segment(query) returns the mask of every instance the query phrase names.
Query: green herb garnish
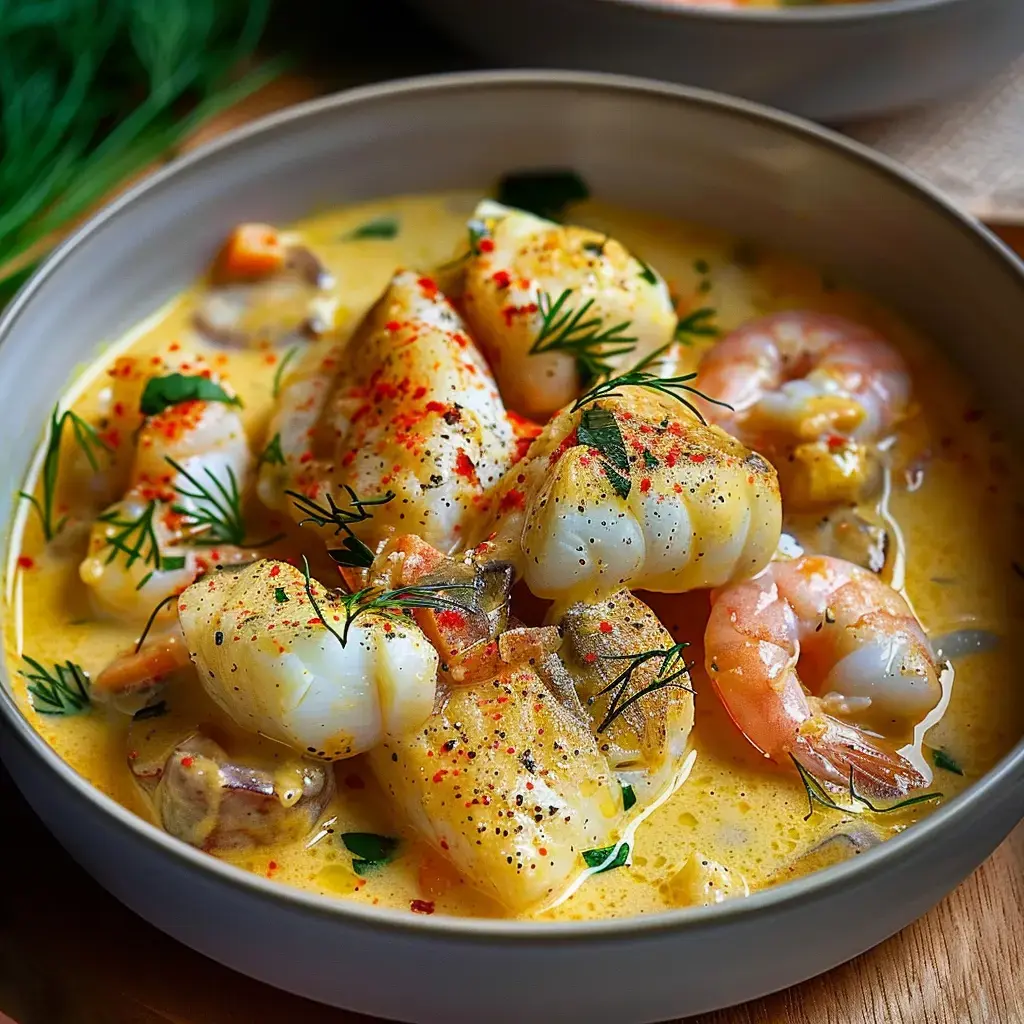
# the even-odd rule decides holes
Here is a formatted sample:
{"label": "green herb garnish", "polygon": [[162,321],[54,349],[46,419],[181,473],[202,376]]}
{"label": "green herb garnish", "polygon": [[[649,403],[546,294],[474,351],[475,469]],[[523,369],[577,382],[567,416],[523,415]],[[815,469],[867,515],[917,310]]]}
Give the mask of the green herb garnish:
{"label": "green herb garnish", "polygon": [[692,337],[716,338],[721,333],[714,322],[717,311],[711,307],[701,307],[689,313],[685,318],[678,321],[674,334],[675,340],[687,345],[692,344]]}
{"label": "green herb garnish", "polygon": [[706,424],[706,420],[698,408],[686,398],[684,394],[692,394],[708,402],[730,409],[730,405],[706,395],[688,383],[698,376],[694,373],[670,377],[660,377],[646,369],[663,356],[670,346],[666,346],[652,353],[629,370],[617,376],[594,385],[575,402],[572,409],[577,410],[597,400],[621,396],[620,387],[640,387],[663,394],[680,402],[688,408],[701,422]]}
{"label": "green herb garnish", "polygon": [[276,465],[285,465],[286,462],[281,445],[281,436],[278,431],[268,443],[260,455],[257,462],[257,469],[261,464]]}
{"label": "green herb garnish", "polygon": [[52,239],[116,186],[170,151],[204,120],[231,105],[278,75],[285,65],[281,59],[266,63],[237,78],[237,68],[255,51],[270,11],[270,0],[138,0],[134,2],[82,2],[75,0],[4,3],[0,39],[0,151],[4,155],[0,196],[0,263],[3,292],[45,252]]}
{"label": "green herb garnish", "polygon": [[596,450],[602,457],[605,471],[610,483],[618,496],[624,499],[629,495],[631,488],[631,480],[628,456],[618,423],[613,413],[601,408],[585,409],[581,416],[576,432],[577,444]]}
{"label": "green herb garnish", "polygon": [[245,542],[246,529],[241,509],[241,499],[235,475],[231,467],[227,467],[228,481],[226,485],[208,467],[203,470],[209,481],[209,485],[204,484],[170,456],[166,456],[165,461],[191,485],[193,490],[178,486],[177,491],[180,496],[201,503],[195,509],[176,504],[171,509],[186,521],[189,531],[199,535],[193,542],[208,545],[221,543],[239,546]]}
{"label": "green herb garnish", "polygon": [[30,503],[38,515],[45,540],[49,542],[62,528],[66,521],[66,516],[54,522],[56,493],[58,480],[61,442],[65,425],[70,423],[76,442],[86,457],[94,473],[99,471],[98,453],[102,450],[109,456],[113,449],[99,437],[94,427],[70,409],[61,414],[57,413],[60,406],[55,406],[51,414],[47,442],[41,474],[42,499],[22,490],[18,494]]}
{"label": "green herb garnish", "polygon": [[[626,709],[652,692],[671,687],[694,692],[688,684],[679,682],[684,676],[688,681],[690,665],[685,662],[682,652],[690,645],[685,642],[678,642],[665,649],[654,649],[626,655],[599,655],[602,660],[627,662],[626,667],[590,700],[611,693],[612,695],[606,715],[596,731],[600,733],[606,730]],[[654,679],[627,697],[626,693],[630,686],[634,673],[643,666],[659,660]]]}
{"label": "green herb garnish", "polygon": [[275,601],[278,603],[286,603],[290,600],[283,587],[275,587]]}
{"label": "green herb garnish", "polygon": [[190,401],[214,401],[240,407],[242,403],[239,398],[230,395],[218,384],[204,376],[187,376],[176,372],[168,375],[149,379],[146,384],[140,400],[140,412],[145,416],[154,416],[175,405]]}
{"label": "green herb garnish", "polygon": [[286,368],[300,350],[300,346],[293,346],[286,351],[273,375],[272,386],[272,397],[276,399],[279,395]]}
{"label": "green herb garnish", "polygon": [[298,510],[307,517],[299,521],[300,526],[310,523],[322,528],[334,526],[334,535],[345,534],[341,548],[328,551],[334,562],[347,567],[370,568],[374,559],[374,552],[352,532],[351,526],[369,520],[373,514],[368,508],[385,504],[395,499],[395,494],[389,490],[382,496],[363,499],[350,486],[344,485],[350,500],[347,507],[337,505],[332,494],[328,493],[326,507],[295,491],[285,490]]}
{"label": "green herb garnish", "polygon": [[642,260],[635,256],[642,269],[640,275],[641,279],[653,286],[657,284],[658,280],[657,276],[651,267]]}
{"label": "green herb garnish", "polygon": [[23,659],[30,667],[31,671],[20,671],[28,682],[27,689],[32,698],[32,706],[39,714],[56,715],[72,715],[84,710],[91,704],[89,675],[78,665],[69,660],[61,664],[55,664],[52,671],[46,669],[41,663],[25,655]]}
{"label": "green herb garnish", "polygon": [[571,170],[554,169],[511,173],[503,176],[498,185],[497,200],[504,205],[529,212],[550,220],[559,220],[569,204],[589,198],[589,189],[579,174]]}
{"label": "green herb garnish", "polygon": [[636,795],[633,787],[629,784],[621,784],[623,800],[623,805],[624,811],[629,811],[636,803]]}
{"label": "green herb garnish", "polygon": [[596,869],[594,873],[600,873],[624,866],[629,859],[630,847],[626,842],[616,846],[611,846],[583,851],[582,855],[585,862],[589,868]]}
{"label": "green herb garnish", "polygon": [[[794,755],[790,754],[805,789],[809,805],[809,811],[804,817],[805,822],[813,815],[816,804],[829,809],[855,814],[863,812],[855,806],[850,808],[839,805],[825,788],[823,784],[808,771],[797,759]],[[852,804],[863,804],[871,813],[882,814],[896,812],[921,803],[934,801],[943,799],[943,794],[939,792],[914,795],[885,807],[878,807],[865,796],[857,791],[854,782],[854,769],[851,764],[848,782],[848,794]]]}
{"label": "green herb garnish", "polygon": [[[112,564],[119,554],[125,555],[125,567],[130,570],[140,558],[144,565],[152,565],[154,571],[161,568],[162,564],[158,540],[154,524],[154,517],[157,507],[157,502],[151,499],[137,518],[123,518],[116,507],[98,516],[97,520],[116,528],[115,532],[106,538],[104,544],[111,549],[105,561],[107,565]],[[135,588],[141,590],[153,575],[150,571]]]}
{"label": "green herb garnish", "polygon": [[943,749],[933,749],[932,754],[933,761],[936,767],[960,776],[964,776],[964,770],[956,760]]}
{"label": "green herb garnish", "polygon": [[352,231],[342,236],[342,241],[354,241],[368,239],[390,240],[395,238],[399,232],[399,222],[394,216],[381,216],[364,223]]}
{"label": "green herb garnish", "polygon": [[587,381],[610,373],[614,367],[607,360],[633,351],[638,338],[624,334],[630,328],[630,321],[624,321],[606,328],[599,316],[588,316],[594,304],[594,298],[588,299],[575,311],[568,304],[573,290],[565,289],[553,302],[548,292],[538,292],[538,308],[542,321],[540,329],[530,349],[530,354],[541,354],[554,351],[563,352],[575,358],[579,374]]}
{"label": "green herb garnish", "polygon": [[399,846],[399,839],[372,833],[350,832],[341,834],[342,841],[346,848],[353,856],[352,870],[361,875],[387,864],[394,858]]}

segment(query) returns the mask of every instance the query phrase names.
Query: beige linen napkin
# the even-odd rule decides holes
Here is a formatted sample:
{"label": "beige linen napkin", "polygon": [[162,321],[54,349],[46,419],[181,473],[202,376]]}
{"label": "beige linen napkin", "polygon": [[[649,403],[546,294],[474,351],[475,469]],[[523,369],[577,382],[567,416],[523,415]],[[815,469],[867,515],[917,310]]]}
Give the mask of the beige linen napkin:
{"label": "beige linen napkin", "polygon": [[958,100],[915,111],[845,126],[845,133],[887,154],[920,174],[973,215],[992,224],[1024,224],[1024,56],[986,87]]}

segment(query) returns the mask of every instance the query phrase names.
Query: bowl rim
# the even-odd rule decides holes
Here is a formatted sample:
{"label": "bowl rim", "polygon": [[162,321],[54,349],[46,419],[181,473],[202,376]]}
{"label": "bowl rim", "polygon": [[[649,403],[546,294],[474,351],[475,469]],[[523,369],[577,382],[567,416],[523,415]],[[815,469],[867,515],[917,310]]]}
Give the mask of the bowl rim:
{"label": "bowl rim", "polygon": [[[773,913],[865,876],[875,868],[927,847],[949,830],[975,805],[1010,785],[1011,775],[1024,769],[1024,738],[981,778],[921,822],[858,857],[722,905],[671,909],[648,915],[580,921],[549,921],[411,914],[406,911],[359,904],[341,897],[322,896],[263,878],[180,842],[105,794],[63,760],[34,727],[14,699],[8,684],[0,686],[0,730],[9,725],[16,740],[63,784],[131,837],[234,890],[299,911],[378,931],[497,944],[522,943],[597,943],[625,935],[647,936],[668,931],[687,931]],[[400,102],[417,94],[444,96],[477,89],[522,90],[531,88],[635,95],[639,98],[666,100],[761,124],[859,163],[893,185],[917,196],[987,253],[992,262],[1024,289],[1024,263],[999,239],[912,172],[863,145],[804,119],[757,104],[692,87],[606,73],[535,70],[458,72],[414,77],[345,90],[291,106],[228,132],[159,169],[114,198],[63,241],[24,284],[0,318],[0,345],[6,340],[24,311],[57,269],[84,242],[114,217],[131,216],[133,207],[152,193],[171,187],[183,171],[200,169],[228,150],[243,150],[248,142],[304,119],[374,103]],[[0,684],[9,676],[5,658],[0,665]],[[9,540],[11,522],[5,524],[4,537]]]}
{"label": "bowl rim", "polygon": [[965,5],[968,0],[872,0],[821,5],[807,3],[773,7],[749,7],[739,8],[705,7],[682,0],[598,0],[603,4],[637,8],[654,16],[681,17],[710,22],[741,22],[745,24],[807,24],[838,23],[846,26],[852,23],[873,22],[881,18],[908,16],[924,11]]}

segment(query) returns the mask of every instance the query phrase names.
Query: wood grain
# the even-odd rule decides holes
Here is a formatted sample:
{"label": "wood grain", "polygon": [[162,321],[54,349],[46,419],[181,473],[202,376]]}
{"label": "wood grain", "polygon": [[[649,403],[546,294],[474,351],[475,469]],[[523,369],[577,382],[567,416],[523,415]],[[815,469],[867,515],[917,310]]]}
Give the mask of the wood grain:
{"label": "wood grain", "polygon": [[[0,901],[0,1007],[22,1024],[278,1024],[300,1020],[307,1024],[374,1024],[369,1018],[321,1007],[244,978],[173,942],[120,906],[70,861],[24,804],[0,770],[0,800],[5,808],[5,844],[8,853],[35,884],[13,886]],[[1022,824],[982,867],[929,914],[893,938],[846,965],[794,988],[735,1008],[689,1019],[685,1024],[1024,1024],[1024,828]],[[282,80],[204,128],[196,143],[262,114],[316,94],[318,88],[309,79],[296,77]],[[1005,240],[1024,254],[1024,228],[1000,230]],[[43,984],[39,968],[44,950],[50,964]],[[44,878],[46,898],[41,900],[38,886]]]}

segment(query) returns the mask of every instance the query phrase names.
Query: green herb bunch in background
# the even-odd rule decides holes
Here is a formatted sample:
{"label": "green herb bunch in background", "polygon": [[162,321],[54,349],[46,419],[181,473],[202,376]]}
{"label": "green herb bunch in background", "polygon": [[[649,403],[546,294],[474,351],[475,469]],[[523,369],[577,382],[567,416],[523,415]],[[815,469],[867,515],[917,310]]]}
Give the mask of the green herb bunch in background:
{"label": "green herb bunch in background", "polygon": [[64,230],[117,184],[172,150],[199,122],[243,98],[278,74],[284,64],[280,58],[255,66],[252,57],[268,20],[271,0],[0,0],[0,303],[5,302],[38,261],[57,232]]}

